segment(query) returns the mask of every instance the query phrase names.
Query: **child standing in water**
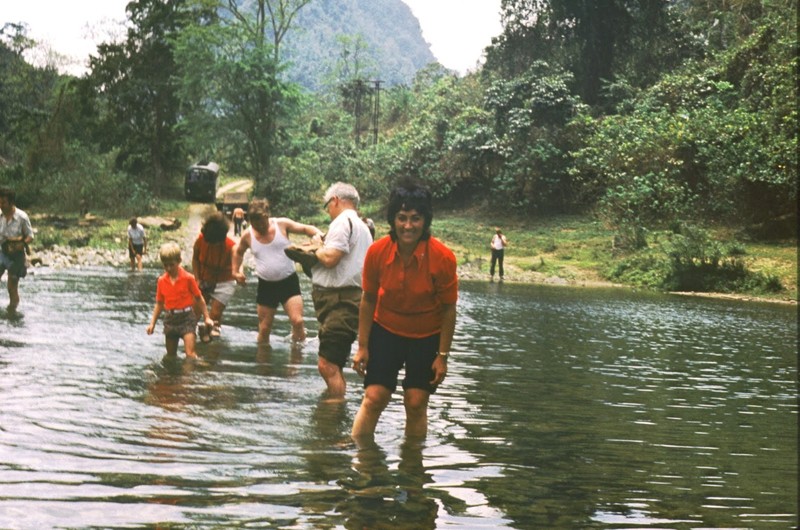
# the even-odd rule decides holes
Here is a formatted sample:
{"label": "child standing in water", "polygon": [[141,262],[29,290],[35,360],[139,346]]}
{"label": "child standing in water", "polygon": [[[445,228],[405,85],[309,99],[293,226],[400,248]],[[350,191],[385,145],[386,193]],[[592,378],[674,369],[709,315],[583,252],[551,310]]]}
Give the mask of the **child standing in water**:
{"label": "child standing in water", "polygon": [[175,242],[169,242],[162,245],[159,253],[165,272],[157,281],[156,301],[151,320],[146,332],[150,336],[154,331],[157,320],[162,312],[166,313],[163,323],[167,356],[177,355],[179,340],[183,338],[186,358],[198,358],[195,351],[197,316],[202,314],[206,328],[211,329],[213,323],[195,277],[181,266],[181,249]]}

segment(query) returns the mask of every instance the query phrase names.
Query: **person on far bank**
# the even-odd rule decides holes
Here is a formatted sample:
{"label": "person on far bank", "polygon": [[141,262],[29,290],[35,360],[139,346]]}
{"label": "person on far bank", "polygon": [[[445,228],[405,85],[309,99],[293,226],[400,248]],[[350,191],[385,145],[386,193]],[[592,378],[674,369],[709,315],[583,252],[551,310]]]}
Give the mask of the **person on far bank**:
{"label": "person on far bank", "polygon": [[491,252],[490,276],[492,281],[494,280],[495,268],[495,264],[499,265],[499,278],[502,282],[504,278],[504,252],[505,248],[508,244],[508,240],[502,232],[500,228],[496,228],[490,244]]}
{"label": "person on far bank", "polygon": [[16,310],[20,301],[18,288],[20,279],[27,275],[27,262],[26,253],[27,247],[33,239],[33,231],[29,217],[26,212],[16,207],[16,194],[13,189],[6,187],[0,187],[0,278],[7,270],[7,287],[9,298],[8,311],[12,312]]}
{"label": "person on far bank", "polygon": [[236,207],[232,213],[232,217],[234,225],[234,235],[237,237],[241,237],[242,233],[242,230],[245,218],[245,214],[244,210],[240,207]]}
{"label": "person on far bank", "polygon": [[232,272],[233,250],[236,242],[228,236],[229,224],[227,218],[222,212],[216,211],[207,217],[203,222],[200,233],[194,243],[192,258],[192,270],[198,280],[201,292],[209,308],[209,312],[214,323],[213,328],[209,329],[203,326],[200,329],[200,340],[205,343],[220,336],[223,311],[235,292],[236,284]]}
{"label": "person on far bank", "polygon": [[379,419],[397,387],[399,371],[405,369],[403,401],[406,415],[405,434],[408,440],[423,440],[427,433],[429,399],[447,375],[448,358],[455,329],[458,286],[455,257],[452,251],[429,233],[433,217],[431,192],[413,180],[404,180],[391,192],[387,209],[387,218],[390,234],[378,240],[368,250],[363,269],[363,292],[359,316],[358,349],[353,360],[353,369],[364,378],[365,393],[352,427],[352,436],[357,441],[367,440],[373,437]]}
{"label": "person on far bank", "polygon": [[128,239],[128,248],[131,270],[132,272],[136,267],[139,271],[143,271],[143,256],[147,251],[147,241],[145,229],[138,221],[136,217],[130,219],[127,231]]}
{"label": "person on far bank", "polygon": [[165,273],[157,279],[156,301],[150,323],[146,330],[148,335],[152,335],[161,312],[165,313],[163,324],[167,357],[176,357],[180,338],[184,341],[185,354],[188,360],[198,358],[195,350],[198,315],[202,315],[206,327],[210,329],[213,323],[195,277],[181,266],[181,249],[177,243],[167,242],[161,246],[159,254]]}
{"label": "person on far bank", "polygon": [[289,319],[292,329],[292,340],[296,343],[302,343],[307,339],[303,316],[303,302],[295,262],[288,258],[284,251],[290,244],[289,233],[304,234],[317,242],[321,241],[322,233],[318,228],[282,217],[271,217],[270,204],[266,199],[255,199],[250,203],[247,214],[249,225],[234,248],[232,264],[233,278],[242,285],[246,280],[242,268],[245,252],[249,249],[254,256],[256,274],[258,278],[257,304],[258,326],[258,343],[268,345],[278,305],[282,305]]}
{"label": "person on far bank", "polygon": [[325,192],[323,209],[328,213],[331,221],[323,246],[314,252],[319,262],[312,267],[312,297],[319,326],[319,340],[318,369],[326,384],[328,397],[332,399],[341,399],[345,396],[346,386],[343,371],[358,331],[359,305],[361,298],[361,277],[364,258],[373,240],[367,225],[357,213],[360,197],[355,187],[346,183],[338,182],[331,185]]}

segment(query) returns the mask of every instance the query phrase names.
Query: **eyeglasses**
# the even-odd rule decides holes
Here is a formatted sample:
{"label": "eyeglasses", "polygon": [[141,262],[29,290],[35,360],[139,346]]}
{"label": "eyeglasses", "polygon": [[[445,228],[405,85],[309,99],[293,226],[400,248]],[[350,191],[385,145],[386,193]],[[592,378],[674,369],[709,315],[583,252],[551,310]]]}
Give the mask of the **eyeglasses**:
{"label": "eyeglasses", "polygon": [[326,210],[331,201],[335,199],[337,197],[333,196],[332,196],[325,202],[323,206],[323,210]]}

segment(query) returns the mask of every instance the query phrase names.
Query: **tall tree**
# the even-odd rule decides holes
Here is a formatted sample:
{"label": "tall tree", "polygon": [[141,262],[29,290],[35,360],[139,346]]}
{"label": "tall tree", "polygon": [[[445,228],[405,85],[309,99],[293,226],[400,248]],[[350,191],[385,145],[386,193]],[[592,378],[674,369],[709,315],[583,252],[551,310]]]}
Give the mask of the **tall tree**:
{"label": "tall tree", "polygon": [[[182,95],[185,107],[191,109],[192,121],[202,129],[202,123],[217,125],[227,138],[228,153],[234,155],[239,151],[247,162],[242,169],[255,175],[257,194],[272,196],[276,186],[273,163],[279,149],[280,128],[297,106],[299,92],[296,86],[283,80],[283,65],[280,60],[279,47],[297,11],[311,0],[262,0],[252,3],[229,0],[225,5],[219,5],[223,14],[215,25],[196,26],[182,35],[177,44],[181,67]],[[229,12],[233,17],[225,17],[224,12]]]}
{"label": "tall tree", "polygon": [[252,38],[255,44],[263,47],[265,39],[270,39],[272,46],[272,59],[276,64],[281,60],[280,49],[285,37],[292,25],[293,20],[301,9],[312,0],[265,0],[247,1],[227,0],[227,8],[239,23]]}
{"label": "tall tree", "polygon": [[684,45],[669,18],[670,0],[501,0],[504,31],[487,53],[487,68],[511,76],[520,74],[537,60],[559,65],[574,75],[573,88],[585,102],[591,105],[602,103],[605,86],[621,77],[640,87],[652,84],[662,70],[679,63]]}
{"label": "tall tree", "polygon": [[102,96],[103,112],[103,124],[100,136],[106,149],[119,149],[117,160],[118,167],[140,177],[145,182],[149,183],[154,192],[160,193],[171,175],[175,175],[186,163],[177,129],[179,104],[174,79],[176,68],[171,39],[190,23],[185,0],[136,0],[129,3],[126,8],[131,25],[125,40],[120,43],[106,43],[98,46],[98,54],[90,58],[90,80]]}
{"label": "tall tree", "polygon": [[0,156],[20,163],[27,147],[47,120],[49,101],[58,79],[58,74],[54,68],[36,68],[27,63],[24,58],[25,54],[37,44],[27,34],[27,27],[23,24],[5,24],[0,30]]}

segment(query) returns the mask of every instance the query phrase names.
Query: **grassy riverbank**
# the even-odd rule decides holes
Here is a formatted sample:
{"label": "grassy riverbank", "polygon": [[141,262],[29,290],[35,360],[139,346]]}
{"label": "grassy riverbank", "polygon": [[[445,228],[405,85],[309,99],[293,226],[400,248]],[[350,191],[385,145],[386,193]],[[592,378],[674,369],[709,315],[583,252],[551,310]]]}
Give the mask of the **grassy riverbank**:
{"label": "grassy riverbank", "polygon": [[[614,247],[614,232],[589,216],[560,216],[533,220],[499,216],[487,217],[461,212],[440,212],[434,223],[436,235],[447,241],[456,253],[463,268],[476,273],[477,277],[488,278],[490,257],[489,242],[496,227],[500,227],[510,242],[505,258],[507,280],[581,285],[616,284],[640,288],[658,288],[659,283],[669,272],[670,254],[675,252],[675,233],[669,230],[647,232],[647,248],[634,251]],[[771,242],[751,241],[741,235],[742,231],[729,228],[706,229],[712,246],[721,249],[723,263],[734,263],[748,272],[735,288],[713,294],[789,302],[797,302],[797,243],[796,239]]]}
{"label": "grassy riverbank", "polygon": [[[528,219],[498,215],[489,216],[479,211],[449,211],[438,209],[433,227],[435,235],[446,242],[456,254],[462,278],[488,280],[490,259],[489,243],[495,227],[501,227],[510,242],[505,258],[506,281],[578,285],[602,285],[615,284],[641,288],[656,288],[669,263],[669,253],[674,251],[675,232],[667,230],[647,232],[647,247],[634,252],[613,247],[614,233],[600,222],[588,216],[560,216],[541,219]],[[723,250],[722,259],[745,269],[750,276],[720,295],[788,302],[797,302],[797,243],[795,239],[770,242],[753,241],[742,236],[740,230],[729,228],[706,229],[712,243]],[[72,246],[80,244],[96,248],[125,250],[127,218],[98,216],[96,220],[88,223],[73,216],[39,216],[34,222],[37,233],[34,250],[58,244]],[[161,202],[161,216],[181,220],[179,232],[163,232],[158,228],[149,230],[151,263],[155,261],[156,249],[164,239],[186,240],[189,210],[188,203],[178,200]],[[322,214],[302,221],[322,227],[327,226],[328,220]],[[380,236],[387,231],[378,214],[374,214]],[[52,222],[62,218],[65,222]]]}

